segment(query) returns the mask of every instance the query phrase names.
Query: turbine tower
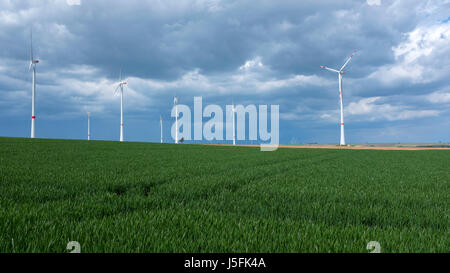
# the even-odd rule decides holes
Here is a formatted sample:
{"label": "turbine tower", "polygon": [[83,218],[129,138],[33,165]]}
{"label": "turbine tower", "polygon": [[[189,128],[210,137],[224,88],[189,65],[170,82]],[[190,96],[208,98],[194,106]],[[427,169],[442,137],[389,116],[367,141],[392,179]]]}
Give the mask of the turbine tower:
{"label": "turbine tower", "polygon": [[161,139],[161,145],[163,142],[163,120],[161,115],[160,118],[160,133],[161,137],[160,141]]}
{"label": "turbine tower", "polygon": [[88,123],[87,131],[88,129],[88,133],[87,137],[88,135],[88,140],[90,140],[90,135],[91,137],[90,132],[90,118],[91,112],[87,112],[88,121],[87,125]]}
{"label": "turbine tower", "polygon": [[175,144],[178,144],[178,102],[179,98],[175,96],[174,99],[174,103],[176,111],[176,119],[175,130],[176,128],[175,135]]}
{"label": "turbine tower", "polygon": [[232,102],[232,115],[233,115],[232,119],[232,123],[233,137],[233,145],[236,145],[235,127],[235,114],[236,110],[234,104],[234,99]]}
{"label": "turbine tower", "polygon": [[115,90],[115,94],[118,92],[120,92],[121,108],[121,114],[120,133],[120,141],[122,142],[124,141],[123,132],[124,123],[123,122],[123,94],[124,86],[127,86],[127,81],[123,81],[122,78],[122,70],[120,70],[120,73],[119,82]]}
{"label": "turbine tower", "polygon": [[32,107],[31,128],[31,138],[35,138],[35,118],[36,120],[35,111],[35,101],[36,81],[36,64],[40,62],[38,61],[40,60],[34,59],[33,54],[32,32],[33,31],[30,31],[31,46],[30,47],[30,61],[29,70],[30,72],[32,68],[33,69],[32,76]]}
{"label": "turbine tower", "polygon": [[343,98],[342,78],[345,73],[343,70],[347,65],[350,61],[356,52],[356,49],[352,54],[346,61],[342,67],[338,70],[326,67],[327,66],[320,66],[320,67],[333,72],[338,73],[339,83],[339,90],[340,110],[340,121],[341,119],[340,126],[341,131],[340,138],[340,144],[341,146],[346,145],[345,139],[344,128]]}

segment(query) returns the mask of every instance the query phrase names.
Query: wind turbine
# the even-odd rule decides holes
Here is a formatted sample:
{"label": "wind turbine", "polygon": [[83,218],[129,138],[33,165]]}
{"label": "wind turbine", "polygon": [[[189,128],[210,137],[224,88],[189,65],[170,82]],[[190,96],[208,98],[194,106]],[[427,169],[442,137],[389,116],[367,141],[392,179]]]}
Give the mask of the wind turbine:
{"label": "wind turbine", "polygon": [[326,67],[327,66],[320,66],[320,67],[333,72],[338,73],[339,81],[339,90],[340,110],[340,121],[341,119],[340,128],[341,128],[340,143],[341,146],[346,145],[344,131],[344,123],[343,102],[343,97],[342,78],[344,74],[345,74],[344,69],[350,61],[356,52],[356,49],[352,54],[346,61],[342,67],[338,70]]}
{"label": "wind turbine", "polygon": [[174,103],[176,111],[176,123],[175,130],[176,128],[175,135],[175,144],[178,144],[178,102],[179,98],[175,96],[174,97]]}
{"label": "wind turbine", "polygon": [[88,132],[88,139],[89,141],[91,136],[90,133],[90,118],[91,112],[87,112],[88,122],[88,128],[87,126]]}
{"label": "wind turbine", "polygon": [[124,141],[123,132],[124,123],[123,122],[123,94],[124,86],[127,86],[127,81],[123,81],[122,78],[122,70],[120,70],[120,73],[119,82],[115,90],[115,94],[118,92],[120,92],[121,105],[121,114],[120,133],[120,141],[122,142]]}
{"label": "wind turbine", "polygon": [[233,113],[232,122],[233,138],[233,145],[236,145],[235,128],[235,114],[236,110],[234,104],[234,100],[232,100],[232,115]]}
{"label": "wind turbine", "polygon": [[36,64],[39,63],[39,60],[35,60],[33,56],[32,32],[33,31],[30,31],[31,46],[30,47],[30,59],[29,72],[32,68],[33,69],[32,76],[32,109],[31,128],[31,138],[35,138],[35,118],[36,120],[35,113],[35,100],[36,80]]}
{"label": "wind turbine", "polygon": [[161,115],[160,118],[160,129],[161,141],[161,145],[163,142],[163,120]]}

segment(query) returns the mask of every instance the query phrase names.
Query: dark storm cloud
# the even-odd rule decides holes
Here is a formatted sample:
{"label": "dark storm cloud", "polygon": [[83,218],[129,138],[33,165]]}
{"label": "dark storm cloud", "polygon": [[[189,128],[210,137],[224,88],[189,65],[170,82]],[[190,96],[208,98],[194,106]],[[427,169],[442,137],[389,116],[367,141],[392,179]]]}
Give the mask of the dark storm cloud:
{"label": "dark storm cloud", "polygon": [[[107,70],[107,76],[117,74],[117,66],[127,67],[130,75],[141,77],[170,78],[179,77],[183,72],[198,68],[206,74],[233,70],[255,56],[262,56],[264,63],[279,73],[311,74],[318,70],[317,64],[327,63],[331,66],[340,66],[354,49],[361,49],[365,58],[360,60],[360,69],[365,70],[365,60],[373,67],[394,60],[386,52],[401,39],[401,33],[411,30],[416,24],[416,15],[401,16],[385,10],[370,7],[363,1],[350,1],[337,5],[335,1],[234,1],[189,1],[182,4],[178,1],[85,1],[79,6],[69,6],[62,1],[48,1],[46,6],[42,2],[31,4],[15,0],[8,10],[23,15],[19,24],[7,28],[1,40],[5,44],[27,45],[29,28],[33,21],[38,53],[54,66],[65,66],[69,64],[89,64]],[[5,47],[7,56],[26,58],[28,53],[27,46]]]}

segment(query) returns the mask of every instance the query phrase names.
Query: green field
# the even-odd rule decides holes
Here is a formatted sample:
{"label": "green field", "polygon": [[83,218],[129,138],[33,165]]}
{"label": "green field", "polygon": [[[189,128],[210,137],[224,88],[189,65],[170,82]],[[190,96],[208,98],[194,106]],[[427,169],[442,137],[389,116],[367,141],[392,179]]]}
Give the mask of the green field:
{"label": "green field", "polygon": [[365,247],[369,241],[379,241],[383,252],[450,252],[450,151],[393,151],[306,149],[280,149],[275,152],[261,152],[256,148],[137,143],[0,138],[0,252],[66,252],[67,241],[79,241],[82,252],[368,252]]}

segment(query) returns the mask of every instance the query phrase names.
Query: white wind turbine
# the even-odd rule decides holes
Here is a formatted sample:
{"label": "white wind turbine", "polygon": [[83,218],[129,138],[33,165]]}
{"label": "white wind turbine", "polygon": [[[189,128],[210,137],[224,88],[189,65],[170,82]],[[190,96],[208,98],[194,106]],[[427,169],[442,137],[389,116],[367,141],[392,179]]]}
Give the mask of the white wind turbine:
{"label": "white wind turbine", "polygon": [[175,133],[175,144],[178,144],[178,102],[179,98],[175,96],[174,97],[174,103],[176,111],[176,116]]}
{"label": "white wind turbine", "polygon": [[30,59],[29,72],[32,68],[33,69],[32,76],[32,110],[31,129],[31,138],[35,138],[35,118],[36,120],[35,113],[35,100],[36,80],[36,64],[39,63],[39,60],[35,60],[33,56],[32,31],[30,31],[31,44],[30,49]]}
{"label": "white wind turbine", "polygon": [[124,86],[127,86],[128,82],[122,80],[122,69],[120,72],[119,82],[115,90],[115,94],[117,94],[117,92],[120,92],[121,106],[121,114],[120,133],[120,141],[122,142],[124,141],[123,132],[124,123],[123,122],[123,94]]}
{"label": "white wind turbine", "polygon": [[233,145],[236,145],[235,127],[235,116],[236,110],[234,104],[234,100],[232,100],[232,115],[233,115],[232,119],[232,123],[233,137]]}
{"label": "white wind turbine", "polygon": [[89,141],[91,136],[90,131],[90,120],[91,112],[87,112],[88,123],[87,124],[88,127],[87,128],[88,132],[87,130],[88,138]]}
{"label": "white wind turbine", "polygon": [[333,72],[338,73],[339,79],[339,90],[340,110],[340,121],[341,119],[340,126],[341,130],[340,141],[340,145],[346,145],[344,131],[344,123],[343,102],[343,95],[342,80],[342,76],[345,74],[344,69],[350,61],[356,52],[356,49],[352,54],[346,61],[340,70],[329,68],[325,66],[320,66],[320,67]]}
{"label": "white wind turbine", "polygon": [[160,129],[161,141],[161,145],[163,142],[163,120],[161,115],[160,118]]}

